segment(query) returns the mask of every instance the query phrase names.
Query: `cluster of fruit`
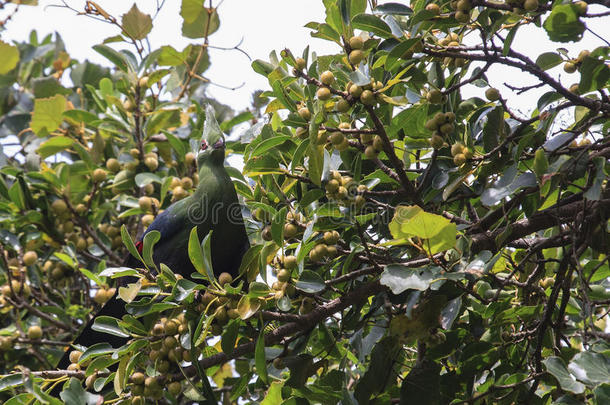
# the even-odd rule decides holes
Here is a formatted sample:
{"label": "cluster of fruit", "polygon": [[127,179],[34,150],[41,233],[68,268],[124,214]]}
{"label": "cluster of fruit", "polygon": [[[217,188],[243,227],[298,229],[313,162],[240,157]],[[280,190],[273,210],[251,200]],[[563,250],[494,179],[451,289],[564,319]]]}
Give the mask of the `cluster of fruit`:
{"label": "cluster of fruit", "polygon": [[[294,213],[289,211],[286,216],[286,223],[284,224],[283,235],[285,240],[290,240],[302,234],[304,227],[305,217],[300,213]],[[253,211],[253,216],[255,220],[265,223],[261,232],[262,240],[269,241],[273,240],[272,235],[271,224],[269,226],[270,218],[267,212],[259,208]]]}
{"label": "cluster of fruit", "polygon": [[147,398],[155,400],[161,399],[163,395],[163,388],[166,388],[169,393],[173,396],[176,397],[182,393],[182,385],[179,381],[167,382],[159,376],[148,376],[143,372],[135,372],[130,377],[130,391],[132,395],[130,405],[143,405],[147,402]]}
{"label": "cluster of fruit", "polygon": [[425,128],[433,132],[429,141],[431,146],[436,149],[439,149],[443,147],[445,143],[445,137],[449,135],[454,131],[455,127],[454,123],[456,118],[455,113],[451,112],[441,113],[443,112],[437,112],[434,116],[425,123]]}
{"label": "cluster of fruit", "polygon": [[[65,201],[61,199],[56,199],[51,205],[51,210],[55,217],[55,229],[64,234],[64,239],[72,242],[78,250],[84,250],[95,243],[92,237],[84,237],[82,229],[75,225],[71,217],[71,214]],[[86,195],[82,202],[77,204],[74,208],[77,215],[83,215],[87,210],[87,206],[85,205],[89,200],[89,195]],[[51,241],[50,244],[54,247],[59,247],[56,241]]]}
{"label": "cluster of fruit", "polygon": [[[458,34],[454,32],[450,32],[443,38],[438,41],[439,45],[446,47],[456,47],[460,46],[460,39]],[[465,67],[469,60],[463,58],[459,58],[445,57],[443,60],[443,64],[449,67],[453,66],[458,67]],[[466,0],[460,0],[463,1],[468,1]]]}
{"label": "cluster of fruit", "polygon": [[530,12],[536,11],[539,7],[539,0],[506,0],[507,4],[513,7],[513,12],[517,14],[521,14],[525,11]]}
{"label": "cluster of fruit", "polygon": [[576,59],[571,59],[565,62],[563,68],[566,73],[573,73],[580,69],[581,66],[584,60],[591,53],[587,50],[582,50],[584,51],[581,51]]}
{"label": "cluster of fruit", "polygon": [[323,237],[317,240],[317,244],[310,250],[308,255],[309,259],[313,262],[320,262],[327,258],[332,259],[337,255],[337,249],[336,245],[340,238],[339,232],[332,230],[334,231],[328,231],[323,234]]}
{"label": "cluster of fruit", "polygon": [[369,189],[364,185],[357,185],[350,176],[343,176],[337,171],[332,171],[329,179],[325,186],[326,194],[329,199],[339,202],[342,205],[348,206],[357,209],[361,209],[364,205],[366,201],[365,197],[361,195]]}
{"label": "cluster of fruit", "polygon": [[[223,327],[232,319],[236,319],[241,316],[237,310],[239,301],[239,297],[232,297],[217,295],[210,292],[206,291],[201,298],[201,301],[198,305],[197,309],[200,313],[204,313],[209,316],[213,316],[213,320],[210,325],[210,333],[215,336],[220,336],[223,331]],[[229,285],[233,280],[232,276],[228,273],[222,273],[217,277],[218,283],[222,286]]]}
{"label": "cluster of fruit", "polygon": [[111,288],[107,286],[103,286],[103,287],[97,290],[95,295],[94,296],[93,300],[98,304],[102,305],[112,298],[116,292],[116,288],[113,287]]}
{"label": "cluster of fruit", "polygon": [[277,267],[273,267],[273,270],[277,279],[272,285],[272,289],[275,291],[275,298],[278,299],[282,298],[283,296],[294,297],[296,293],[296,289],[292,281],[292,271],[298,267],[297,258],[293,255],[287,255],[277,259],[276,263]]}
{"label": "cluster of fruit", "polygon": [[105,222],[98,225],[98,229],[101,233],[106,235],[111,241],[113,250],[114,249],[122,246],[122,239],[120,233],[120,228],[117,226],[111,224],[111,222]]}
{"label": "cluster of fruit", "polygon": [[472,150],[465,146],[460,142],[455,142],[451,147],[451,153],[453,157],[454,164],[457,166],[461,166],[473,157],[473,153]]}

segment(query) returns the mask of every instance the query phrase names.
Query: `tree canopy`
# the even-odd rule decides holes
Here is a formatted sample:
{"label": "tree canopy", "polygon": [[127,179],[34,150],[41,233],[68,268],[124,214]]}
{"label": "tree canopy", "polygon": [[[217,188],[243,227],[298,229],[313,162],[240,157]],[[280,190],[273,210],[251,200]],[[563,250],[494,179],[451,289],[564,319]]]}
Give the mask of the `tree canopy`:
{"label": "tree canopy", "polygon": [[[109,15],[101,2],[87,1],[79,13],[113,25],[115,35],[91,47],[108,60],[104,66],[71,58],[60,35],[37,36],[12,43],[0,41],[0,142],[15,153],[0,152],[0,401],[7,404],[115,403],[122,404],[164,403],[357,404],[606,404],[610,402],[610,333],[607,325],[610,300],[610,192],[608,188],[610,45],[598,32],[595,48],[582,39],[591,21],[610,17],[608,1],[473,0],[392,2],[357,0],[323,0],[326,14],[308,25],[312,36],[336,43],[336,54],[318,55],[304,43],[300,49],[270,50],[269,60],[254,60],[251,68],[268,79],[268,87],[253,95],[251,109],[238,112],[206,96],[209,47],[221,22],[222,9],[215,1],[181,0],[182,34],[192,42],[183,49],[166,46],[151,50],[146,39],[158,22],[135,5],[122,16]],[[176,277],[177,270],[151,262],[157,237],[144,238],[141,256],[133,243],[161,211],[192,193],[197,183],[196,155],[209,103],[222,129],[229,134],[228,155],[243,158],[243,167],[227,167],[242,204],[251,246],[243,258],[237,281],[217,280],[210,268],[209,241],[192,232],[187,252],[197,272],[191,277]],[[67,371],[53,368],[82,325],[114,294],[116,279],[127,276],[137,280],[118,290],[130,313],[121,318],[97,317],[95,329],[131,340],[118,350],[105,343],[78,348]],[[558,47],[524,55],[513,38],[527,27],[544,32]],[[2,26],[10,27],[12,15],[35,1],[0,1]],[[514,94],[541,92],[518,110],[508,105]],[[499,67],[507,70],[507,84],[488,82],[488,70]],[[122,258],[130,253],[142,260],[139,268],[121,267]],[[509,82],[511,70],[528,74],[533,84]],[[576,54],[561,47],[570,41],[580,46]],[[159,1],[158,7],[179,7]]]}

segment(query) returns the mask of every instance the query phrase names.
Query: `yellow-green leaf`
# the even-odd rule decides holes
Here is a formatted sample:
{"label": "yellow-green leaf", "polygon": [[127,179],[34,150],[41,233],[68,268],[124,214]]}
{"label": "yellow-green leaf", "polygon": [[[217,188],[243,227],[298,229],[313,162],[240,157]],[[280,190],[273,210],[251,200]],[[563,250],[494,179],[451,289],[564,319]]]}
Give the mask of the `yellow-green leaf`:
{"label": "yellow-green leaf", "polygon": [[144,39],[152,29],[153,25],[151,16],[140,11],[135,3],[134,3],[131,9],[127,13],[122,16],[122,25],[125,33],[130,37],[137,40]]}
{"label": "yellow-green leaf", "polygon": [[6,43],[0,40],[0,74],[5,74],[9,72],[14,69],[17,65],[20,58],[19,51],[17,47]]}
{"label": "yellow-green leaf", "polygon": [[34,108],[32,115],[31,128],[34,133],[39,136],[45,136],[57,129],[64,119],[62,115],[66,108],[66,98],[62,95],[59,94],[49,98],[35,99]]}

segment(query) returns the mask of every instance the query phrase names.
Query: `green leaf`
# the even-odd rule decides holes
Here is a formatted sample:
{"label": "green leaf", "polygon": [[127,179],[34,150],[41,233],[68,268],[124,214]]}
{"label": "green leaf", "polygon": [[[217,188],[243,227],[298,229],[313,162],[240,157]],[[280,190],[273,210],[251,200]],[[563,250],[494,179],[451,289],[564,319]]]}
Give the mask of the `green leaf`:
{"label": "green leaf", "polygon": [[65,136],[56,136],[58,137],[53,137],[40,145],[37,151],[41,158],[44,159],[55,154],[65,150],[69,148],[73,145],[74,141],[72,139]]}
{"label": "green leaf", "polygon": [[20,59],[19,51],[17,47],[9,44],[3,41],[0,41],[0,75],[4,75],[14,69],[17,65]]}
{"label": "green leaf", "polygon": [[92,394],[84,390],[80,382],[77,378],[71,377],[66,387],[60,394],[60,398],[67,404],[76,404],[91,405],[99,403],[104,400],[100,395]]}
{"label": "green leaf", "polygon": [[171,46],[167,45],[160,48],[160,52],[158,56],[158,61],[159,65],[164,66],[178,66],[184,64],[186,61],[189,51],[188,47],[181,52]]}
{"label": "green leaf", "polygon": [[146,172],[144,173],[138,173],[135,177],[135,184],[139,187],[143,187],[147,185],[148,184],[155,182],[161,184],[162,182],[159,176],[156,175],[152,173],[148,173]]}
{"label": "green leaf", "polygon": [[570,374],[563,361],[560,357],[555,356],[551,356],[542,361],[548,372],[554,376],[558,381],[562,389],[568,391],[578,394],[583,393],[585,389],[585,385],[577,381],[574,376]]}
{"label": "green leaf", "polygon": [[237,307],[237,311],[239,314],[241,319],[245,320],[249,318],[255,314],[260,308],[261,302],[258,298],[249,296],[250,295],[245,295],[240,298]]}
{"label": "green leaf", "polygon": [[153,259],[153,249],[155,244],[159,241],[161,237],[161,233],[157,230],[153,230],[145,234],[143,241],[142,255],[145,263],[151,268],[157,269]]}
{"label": "green leaf", "polygon": [[207,277],[207,273],[205,271],[205,266],[203,254],[199,240],[197,230],[197,226],[192,228],[189,238],[188,247],[188,251],[189,257],[196,271],[202,275]]}
{"label": "green leaf", "polygon": [[265,328],[261,328],[261,331],[257,340],[255,348],[255,364],[257,373],[261,380],[266,384],[268,383],[268,373],[267,369],[265,352],[264,333]]}
{"label": "green leaf", "polygon": [[455,224],[451,223],[448,219],[441,216],[423,211],[420,206],[398,206],[391,222],[389,228],[394,238],[398,239],[409,238],[414,236],[423,239],[430,239],[430,244],[435,246],[435,250],[442,247],[445,250],[454,246],[457,235],[457,229]]}
{"label": "green leaf", "polygon": [[131,337],[128,333],[124,332],[122,328],[120,327],[116,318],[108,316],[97,316],[92,327],[93,330],[104,333],[116,336],[123,337]]}
{"label": "green leaf", "polygon": [[110,47],[106,45],[94,45],[92,48],[97,52],[108,59],[111,62],[118,68],[123,71],[127,73],[129,69],[129,65],[124,55]]}
{"label": "green leaf", "polygon": [[141,262],[143,262],[143,259],[138,251],[129,234],[125,225],[121,225],[121,236],[124,244],[127,248],[128,250],[131,254],[133,256]]}
{"label": "green leaf", "polygon": [[321,185],[321,178],[323,170],[324,160],[324,147],[320,146],[310,143],[309,150],[309,162],[308,160],[309,177],[313,183],[319,186]]}
{"label": "green leaf", "polygon": [[427,267],[418,269],[408,268],[401,265],[386,265],[380,279],[380,283],[390,288],[393,294],[397,295],[400,294],[408,289],[413,289],[423,291],[428,289],[430,285],[436,278],[436,274],[431,271]]}
{"label": "green leaf", "polygon": [[180,14],[183,18],[182,33],[185,37],[194,39],[198,38],[202,38],[212,34],[218,30],[220,23],[219,17],[216,8],[211,9],[205,8],[202,0],[182,0]]}
{"label": "green leaf", "polygon": [[127,13],[122,16],[122,26],[126,35],[132,38],[138,40],[144,39],[152,29],[153,25],[151,16],[140,11],[135,3]]}
{"label": "green leaf", "polygon": [[586,27],[579,19],[578,6],[571,4],[556,4],[553,7],[551,12],[543,24],[543,26],[551,40],[557,42],[564,42],[577,41],[581,39]]}
{"label": "green leaf", "polygon": [[83,364],[88,361],[92,359],[101,355],[113,353],[115,351],[109,343],[96,343],[91,346],[84,351],[79,360],[79,364]]}
{"label": "green leaf", "polygon": [[321,276],[317,273],[310,270],[304,270],[300,275],[299,280],[295,283],[296,288],[301,290],[307,293],[316,293],[324,290],[326,286]]}
{"label": "green leaf", "polygon": [[11,374],[0,378],[0,392],[9,389],[20,386],[24,383],[25,379],[24,375],[20,373],[16,374]]}
{"label": "green leaf", "polygon": [[393,37],[392,32],[389,26],[382,20],[378,17],[373,15],[365,14],[360,14],[355,16],[352,20],[352,24],[354,28],[373,33],[378,36],[384,38],[388,38]]}
{"label": "green leaf", "polygon": [[34,133],[39,136],[45,136],[56,130],[63,121],[63,117],[62,115],[66,108],[66,98],[62,95],[59,94],[52,97],[40,99],[35,99],[33,112],[32,115],[32,120],[30,125]]}
{"label": "green leaf", "polygon": [[610,80],[610,68],[601,60],[590,57],[586,57],[583,61],[580,69],[581,78],[578,87],[580,94],[583,94],[600,89],[607,85]]}
{"label": "green leaf", "polygon": [[285,382],[273,381],[264,399],[260,403],[260,405],[274,405],[282,403],[282,388]]}
{"label": "green leaf", "polygon": [[552,68],[564,62],[560,55],[554,52],[545,52],[538,56],[535,63],[543,70],[547,70]]}
{"label": "green leaf", "polygon": [[225,354],[229,355],[233,352],[237,338],[240,324],[240,320],[236,319],[232,319],[229,323],[225,328],[221,338],[221,348]]}
{"label": "green leaf", "polygon": [[581,381],[588,385],[593,386],[597,385],[597,384],[610,382],[610,357],[601,353],[585,352],[580,352],[574,356],[568,365],[568,370]]}
{"label": "green leaf", "polygon": [[71,90],[67,89],[59,83],[59,81],[54,77],[44,77],[42,78],[37,78],[32,81],[32,84],[35,98],[43,98],[55,96],[56,94],[69,95],[71,94]]}
{"label": "green leaf", "polygon": [[88,125],[94,121],[99,119],[98,116],[88,111],[76,109],[71,110],[67,110],[63,112],[63,115],[66,120],[71,121],[77,124],[83,123]]}

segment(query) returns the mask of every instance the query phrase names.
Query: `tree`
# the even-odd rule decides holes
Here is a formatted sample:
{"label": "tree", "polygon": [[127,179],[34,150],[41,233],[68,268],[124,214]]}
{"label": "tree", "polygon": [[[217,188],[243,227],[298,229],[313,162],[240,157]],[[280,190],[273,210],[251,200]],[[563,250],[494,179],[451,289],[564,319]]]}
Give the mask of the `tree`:
{"label": "tree", "polygon": [[[112,62],[112,69],[69,59],[60,38],[30,36],[29,43],[1,44],[2,135],[17,135],[21,149],[18,156],[7,157],[0,174],[2,321],[0,399],[57,403],[47,393],[54,384],[64,384],[62,400],[95,402],[99,397],[129,404],[155,399],[163,403],[258,401],[265,404],[346,403],[504,404],[607,403],[610,396],[607,315],[610,268],[608,263],[610,195],[608,189],[609,45],[570,54],[560,49],[529,56],[516,51],[512,41],[517,31],[533,24],[555,42],[579,42],[590,19],[610,16],[606,0],[549,3],[530,0],[501,3],[482,1],[387,3],[359,0],[327,0],[325,22],[308,24],[313,36],[337,43],[335,56],[287,50],[253,62],[252,68],[269,79],[269,88],[255,98],[267,121],[253,111],[218,118],[224,130],[250,119],[253,125],[237,142],[230,143],[231,153],[244,156],[244,170],[229,170],[246,209],[252,245],[242,262],[242,278],[230,286],[205,277],[206,248],[195,238],[190,241],[192,259],[201,276],[180,280],[166,267],[149,283],[146,269],[119,268],[122,250],[170,201],[185,197],[195,182],[190,142],[198,138],[203,121],[201,76],[207,66],[208,38],[219,25],[217,10],[194,0],[182,0],[183,35],[203,41],[179,51],[168,46],[149,51],[142,45],[154,22],[135,6],[121,18],[110,17],[97,3],[87,2],[85,13],[117,25],[117,36],[93,48]],[[121,293],[132,313],[120,319],[98,319],[97,326],[111,333],[133,338],[118,352],[102,344],[87,348],[68,370],[49,371],[82,321],[106,298],[113,280],[126,274],[141,278]],[[527,72],[537,83],[513,91],[546,90],[524,115],[509,108],[506,95],[488,83],[486,72],[495,65]],[[566,88],[552,69],[559,65],[579,83]],[[462,89],[478,86],[483,97],[462,98]],[[57,81],[69,71],[71,88]]]}

